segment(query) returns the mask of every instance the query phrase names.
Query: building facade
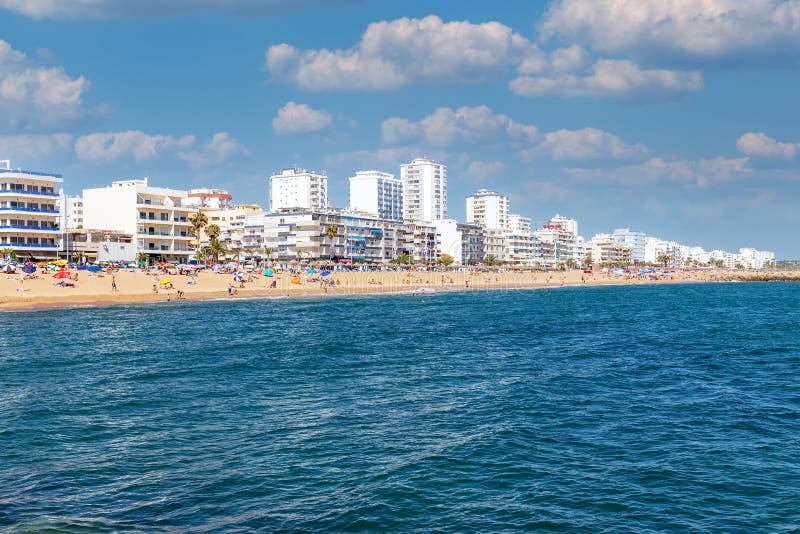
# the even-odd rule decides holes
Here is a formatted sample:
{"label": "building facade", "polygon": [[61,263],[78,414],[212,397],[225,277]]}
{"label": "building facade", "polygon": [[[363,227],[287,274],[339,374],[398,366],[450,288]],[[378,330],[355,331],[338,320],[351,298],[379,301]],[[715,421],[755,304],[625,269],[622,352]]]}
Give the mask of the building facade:
{"label": "building facade", "polygon": [[0,249],[10,250],[17,258],[55,259],[60,247],[61,231],[59,226],[61,219],[59,204],[59,186],[63,181],[61,176],[55,174],[11,169],[9,161],[3,161],[4,165],[0,169]]}
{"label": "building facade", "polygon": [[351,210],[369,213],[373,214],[380,218],[391,220],[403,220],[403,186],[400,179],[388,173],[372,170],[356,172],[354,176],[349,178],[349,206]]}
{"label": "building facade", "polygon": [[78,229],[83,227],[83,200],[81,196],[77,195],[66,195],[62,189],[59,196],[61,220],[59,224],[62,230]]}
{"label": "building facade", "polygon": [[403,186],[403,219],[409,221],[422,221],[431,222],[447,219],[447,169],[445,165],[429,159],[418,158],[407,164],[401,165],[401,179]]}
{"label": "building facade", "polygon": [[625,245],[630,249],[632,261],[638,263],[642,263],[646,261],[645,247],[646,235],[642,232],[638,232],[632,231],[628,228],[622,228],[620,229],[615,229],[612,235],[615,240],[620,243]]}
{"label": "building facade", "polygon": [[190,231],[190,216],[197,211],[196,207],[186,205],[188,193],[184,191],[150,186],[145,178],[140,180],[114,181],[110,187],[83,190],[84,208],[84,223],[87,228],[98,228],[115,231],[132,235],[138,252],[146,253],[150,260],[159,260],[184,262],[195,254],[194,238]]}
{"label": "building facade", "polygon": [[504,229],[508,228],[509,222],[509,202],[508,197],[493,191],[482,189],[466,198],[466,222],[472,224],[476,224],[485,228],[498,229]]}
{"label": "building facade", "polygon": [[297,168],[288,168],[270,177],[269,194],[269,211],[274,212],[287,209],[321,210],[328,207],[328,177],[324,174]]}
{"label": "building facade", "polygon": [[193,189],[189,191],[186,200],[186,205],[198,208],[203,208],[221,210],[230,209],[232,206],[232,195],[225,190],[219,189],[199,188],[201,189]]}
{"label": "building facade", "polygon": [[452,219],[433,221],[437,234],[437,250],[440,257],[446,254],[453,258],[455,265],[473,265],[483,262],[486,255],[484,230],[479,225],[460,223]]}

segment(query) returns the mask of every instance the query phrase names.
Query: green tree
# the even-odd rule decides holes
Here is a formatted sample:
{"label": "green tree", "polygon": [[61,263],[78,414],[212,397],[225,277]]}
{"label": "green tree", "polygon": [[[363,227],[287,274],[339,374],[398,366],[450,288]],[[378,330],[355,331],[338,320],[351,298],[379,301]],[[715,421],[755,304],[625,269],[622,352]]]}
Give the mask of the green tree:
{"label": "green tree", "polygon": [[143,252],[139,252],[137,255],[137,261],[141,263],[146,264],[148,260],[148,256],[147,253]]}
{"label": "green tree", "polygon": [[81,251],[75,251],[72,256],[74,261],[77,263],[83,263],[84,253]]}
{"label": "green tree", "polygon": [[331,239],[332,239],[338,236],[338,227],[334,224],[332,223],[327,225],[326,232],[326,236]]}
{"label": "green tree", "polygon": [[203,211],[198,211],[191,216],[189,220],[192,228],[191,229],[192,234],[196,237],[198,246],[199,248],[200,237],[203,230],[208,224],[208,219],[206,215]]}
{"label": "green tree", "polygon": [[204,251],[206,255],[213,257],[215,263],[219,263],[219,256],[227,254],[228,251],[224,243],[219,240],[220,239],[213,238],[205,249]]}
{"label": "green tree", "polygon": [[437,257],[436,264],[438,265],[442,265],[446,267],[452,265],[454,261],[453,257],[447,254],[441,254],[438,259]]}
{"label": "green tree", "polygon": [[211,224],[206,227],[205,232],[208,237],[210,241],[217,240],[220,235],[221,231],[219,226],[215,224]]}
{"label": "green tree", "polygon": [[664,267],[667,267],[668,265],[671,260],[671,256],[669,254],[663,253],[659,255],[658,255],[657,259],[660,264]]}
{"label": "green tree", "polygon": [[408,252],[403,252],[396,258],[391,261],[391,263],[405,265],[411,264],[412,260],[411,261],[411,257]]}
{"label": "green tree", "polygon": [[591,253],[590,253],[585,257],[584,264],[587,266],[591,268],[593,265],[593,259]]}
{"label": "green tree", "polygon": [[491,254],[487,254],[484,260],[487,266],[492,266],[496,264],[497,263],[497,259],[495,255]]}

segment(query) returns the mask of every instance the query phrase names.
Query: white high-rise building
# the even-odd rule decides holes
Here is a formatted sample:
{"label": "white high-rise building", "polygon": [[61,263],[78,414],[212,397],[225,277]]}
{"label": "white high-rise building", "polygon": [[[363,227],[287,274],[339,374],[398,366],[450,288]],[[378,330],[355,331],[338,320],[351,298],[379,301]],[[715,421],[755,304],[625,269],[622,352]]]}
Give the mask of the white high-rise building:
{"label": "white high-rise building", "polygon": [[404,220],[432,222],[447,219],[447,169],[445,165],[429,159],[417,158],[410,163],[401,165],[401,180],[403,184],[403,216]]}
{"label": "white high-rise building", "polygon": [[184,262],[194,255],[195,249],[192,244],[196,238],[191,234],[190,217],[198,208],[186,205],[188,193],[184,191],[150,186],[145,178],[140,180],[114,181],[110,187],[87,189],[83,189],[84,215],[84,225],[88,228],[119,231],[132,235],[138,252],[145,252],[151,259]]}
{"label": "white high-rise building", "polygon": [[59,207],[59,194],[58,185],[63,182],[61,176],[54,174],[10,169],[10,161],[3,161],[0,170],[0,249],[9,249],[19,258],[55,259],[59,250],[61,237],[59,226],[61,218]]}
{"label": "white high-rise building", "polygon": [[621,228],[619,229],[615,229],[612,235],[614,240],[625,245],[630,248],[632,261],[637,262],[646,262],[646,235],[642,232],[638,232],[632,231],[628,228]]}
{"label": "white high-rise building", "polygon": [[563,216],[558,214],[549,220],[548,224],[553,225],[557,225],[566,231],[574,236],[578,237],[578,224],[577,220]]}
{"label": "white high-rise building", "polygon": [[403,220],[403,187],[400,179],[391,174],[374,170],[356,172],[355,176],[349,177],[349,206],[351,210],[364,212],[376,215],[382,219]]}
{"label": "white high-rise building", "polygon": [[508,197],[493,191],[482,189],[466,198],[466,219],[467,223],[475,224],[492,229],[507,229],[509,220],[509,204]]}
{"label": "white high-rise building", "polygon": [[225,190],[220,189],[201,188],[190,190],[186,201],[187,205],[193,206],[199,208],[203,208],[219,210],[226,210],[232,208],[232,195]]}
{"label": "white high-rise building", "polygon": [[67,194],[62,190],[60,194],[60,208],[61,214],[60,226],[62,231],[67,230],[83,228],[83,198],[79,195],[72,196]]}
{"label": "white high-rise building", "polygon": [[269,197],[269,211],[274,212],[287,208],[319,209],[326,208],[328,204],[327,183],[329,178],[323,173],[319,173],[297,168],[288,168],[282,170],[279,174],[275,174],[270,177]]}

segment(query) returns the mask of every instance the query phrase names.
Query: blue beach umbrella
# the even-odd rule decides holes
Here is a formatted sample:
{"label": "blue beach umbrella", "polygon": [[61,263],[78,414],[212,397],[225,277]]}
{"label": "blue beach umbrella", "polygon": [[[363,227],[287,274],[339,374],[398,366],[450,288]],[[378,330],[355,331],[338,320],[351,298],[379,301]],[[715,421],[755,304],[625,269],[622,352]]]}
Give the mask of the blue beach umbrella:
{"label": "blue beach umbrella", "polygon": [[325,270],[320,273],[320,276],[325,277],[331,275],[331,271],[327,270]]}
{"label": "blue beach umbrella", "polygon": [[307,270],[307,274],[314,274],[318,273],[318,270],[312,268]]}
{"label": "blue beach umbrella", "polygon": [[32,265],[27,265],[22,267],[22,271],[28,274],[34,273],[36,271],[36,267]]}
{"label": "blue beach umbrella", "polygon": [[87,264],[80,264],[77,266],[77,270],[81,271],[82,270],[87,270],[88,266]]}
{"label": "blue beach umbrella", "polygon": [[263,275],[267,277],[271,277],[274,276],[274,271],[271,269],[266,269],[263,271]]}
{"label": "blue beach umbrella", "polygon": [[101,269],[101,267],[96,265],[90,265],[85,269],[88,271],[94,273],[99,272]]}

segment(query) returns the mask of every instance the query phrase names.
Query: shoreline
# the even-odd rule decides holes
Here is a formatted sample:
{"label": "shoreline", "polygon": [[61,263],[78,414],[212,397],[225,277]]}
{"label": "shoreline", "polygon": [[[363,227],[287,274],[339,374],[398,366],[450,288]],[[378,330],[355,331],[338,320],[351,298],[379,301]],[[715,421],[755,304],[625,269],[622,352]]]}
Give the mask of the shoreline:
{"label": "shoreline", "polygon": [[[60,288],[60,293],[38,291],[29,295],[11,294],[7,291],[0,293],[0,312],[35,311],[81,308],[95,308],[142,304],[194,302],[260,300],[292,300],[316,298],[332,298],[399,295],[418,296],[481,291],[502,291],[552,289],[572,287],[629,286],[651,286],[682,283],[758,282],[777,281],[800,281],[800,274],[730,273],[707,276],[685,275],[655,280],[633,278],[621,279],[603,276],[581,276],[580,271],[562,273],[540,273],[523,275],[504,273],[502,282],[499,275],[494,281],[482,279],[473,273],[384,273],[358,272],[342,273],[340,278],[345,278],[345,285],[326,291],[309,285],[295,286],[285,283],[276,288],[256,287],[236,288],[232,295],[227,291],[228,276],[218,274],[216,282],[224,282],[223,287],[214,283],[207,289],[190,288],[185,290],[183,299],[176,299],[176,290],[157,293],[143,291],[112,293],[69,294],[70,289]],[[149,278],[142,273],[116,273],[117,277],[129,282],[132,274],[149,284]],[[430,283],[433,277],[450,278],[450,283]],[[368,279],[382,278],[380,282],[364,283]],[[460,279],[460,285],[453,282],[452,277]],[[411,283],[411,277],[417,277],[416,283]]]}

